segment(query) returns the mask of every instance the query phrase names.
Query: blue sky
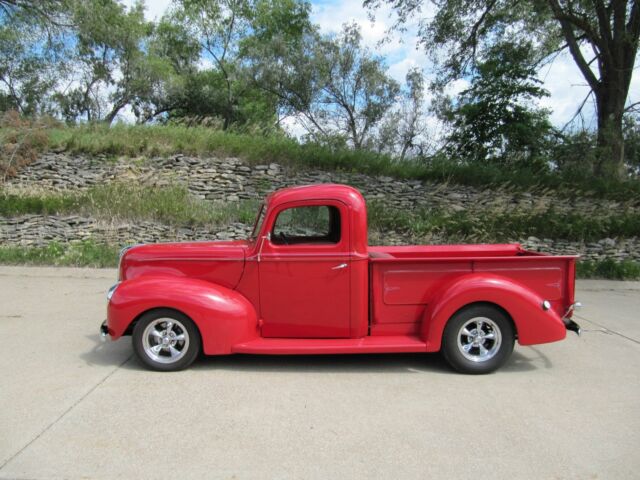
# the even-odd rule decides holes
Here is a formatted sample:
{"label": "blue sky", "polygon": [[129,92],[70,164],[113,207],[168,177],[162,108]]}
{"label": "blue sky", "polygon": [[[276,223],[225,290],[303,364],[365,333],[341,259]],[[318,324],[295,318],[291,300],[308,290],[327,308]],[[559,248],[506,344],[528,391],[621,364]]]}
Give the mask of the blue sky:
{"label": "blue sky", "polygon": [[[355,22],[360,25],[365,43],[374,51],[386,57],[390,75],[401,82],[409,68],[420,67],[428,76],[431,71],[431,65],[426,56],[420,49],[416,49],[415,25],[409,25],[407,32],[401,35],[394,34],[391,40],[380,46],[379,41],[383,39],[393,21],[393,12],[385,7],[377,11],[373,22],[369,19],[367,10],[362,7],[362,0],[313,0],[312,4],[313,8],[312,19],[324,33],[337,33],[345,22]],[[551,96],[540,101],[541,105],[552,110],[551,120],[557,126],[562,126],[572,117],[588,91],[585,81],[570,57],[566,54],[557,58],[550,66],[544,68],[540,73],[540,77]],[[164,13],[172,0],[146,0],[146,17],[151,20],[156,19]],[[629,98],[630,103],[640,100],[640,76],[637,72],[633,77]],[[593,127],[593,105],[588,104],[584,111],[588,127]],[[452,94],[465,88],[465,81],[459,81],[449,86]],[[132,4],[134,0],[124,0],[124,4]]]}

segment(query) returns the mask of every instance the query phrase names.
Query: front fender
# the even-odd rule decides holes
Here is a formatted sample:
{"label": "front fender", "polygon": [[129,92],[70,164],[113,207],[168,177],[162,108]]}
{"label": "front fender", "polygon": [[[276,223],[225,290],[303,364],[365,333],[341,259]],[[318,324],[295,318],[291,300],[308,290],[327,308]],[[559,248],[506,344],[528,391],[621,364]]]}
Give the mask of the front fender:
{"label": "front fender", "polygon": [[107,324],[109,333],[114,340],[123,335],[133,320],[146,311],[157,308],[170,308],[180,311],[193,320],[201,333],[204,353],[211,355],[231,353],[231,345],[253,339],[258,335],[257,315],[253,306],[246,298],[237,292],[228,288],[201,280],[171,276],[141,276],[120,283],[108,303]]}
{"label": "front fender", "polygon": [[543,310],[542,305],[544,299],[531,289],[520,283],[498,275],[483,273],[476,273],[463,276],[442,287],[428,306],[422,326],[422,334],[426,341],[428,350],[435,351],[440,350],[443,331],[447,322],[458,310],[467,305],[479,302],[487,302],[495,304],[504,309],[512,318],[518,335],[518,342],[522,345],[528,345],[552,342],[564,339],[566,335],[566,328],[561,318],[553,309]]}

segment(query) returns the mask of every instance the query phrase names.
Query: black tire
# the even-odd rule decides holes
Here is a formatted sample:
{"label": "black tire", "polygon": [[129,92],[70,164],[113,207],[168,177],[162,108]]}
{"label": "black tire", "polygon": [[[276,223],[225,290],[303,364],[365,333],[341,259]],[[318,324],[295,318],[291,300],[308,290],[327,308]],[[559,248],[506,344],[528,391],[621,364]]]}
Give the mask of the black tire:
{"label": "black tire", "polygon": [[[193,363],[201,351],[201,337],[198,329],[191,319],[179,312],[169,309],[156,309],[143,314],[134,327],[132,338],[133,348],[136,355],[141,362],[150,369],[158,371],[176,371],[184,369]],[[165,337],[167,344],[163,343]]]}
{"label": "black tire", "polygon": [[501,310],[494,306],[486,304],[475,304],[462,309],[452,316],[444,330],[441,350],[448,363],[459,372],[469,374],[486,374],[494,371],[503,365],[510,357],[514,348],[515,336],[515,329],[509,317]]}

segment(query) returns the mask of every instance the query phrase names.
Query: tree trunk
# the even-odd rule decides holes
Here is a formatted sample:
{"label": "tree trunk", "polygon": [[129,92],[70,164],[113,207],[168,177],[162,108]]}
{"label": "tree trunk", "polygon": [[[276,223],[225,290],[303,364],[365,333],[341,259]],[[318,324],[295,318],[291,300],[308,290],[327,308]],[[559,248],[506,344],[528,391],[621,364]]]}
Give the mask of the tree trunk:
{"label": "tree trunk", "polygon": [[626,90],[621,90],[617,82],[613,81],[604,81],[601,88],[596,94],[598,125],[597,140],[597,162],[595,166],[595,174],[600,177],[624,179],[626,175],[624,159],[623,119],[624,109],[624,104],[626,97]]}

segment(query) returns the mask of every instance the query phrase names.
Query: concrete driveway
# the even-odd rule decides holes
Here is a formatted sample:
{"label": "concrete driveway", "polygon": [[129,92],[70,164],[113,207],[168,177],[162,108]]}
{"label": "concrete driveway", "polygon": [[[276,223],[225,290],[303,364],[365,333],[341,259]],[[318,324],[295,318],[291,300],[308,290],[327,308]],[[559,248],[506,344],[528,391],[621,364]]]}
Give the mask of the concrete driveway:
{"label": "concrete driveway", "polygon": [[97,332],[105,312],[105,291],[115,280],[115,270],[0,267],[0,326],[2,374],[0,378],[0,479],[100,478],[229,478],[349,479],[354,478],[472,478],[593,479],[638,478],[640,462],[640,282],[582,281],[578,287],[578,298],[586,305],[576,318],[585,330],[581,338],[571,334],[563,342],[533,347],[517,347],[509,365],[491,376],[473,377],[452,373],[439,355],[390,355],[274,357],[242,356],[202,359],[187,371],[168,374],[145,371],[133,356],[129,339],[101,344]]}

